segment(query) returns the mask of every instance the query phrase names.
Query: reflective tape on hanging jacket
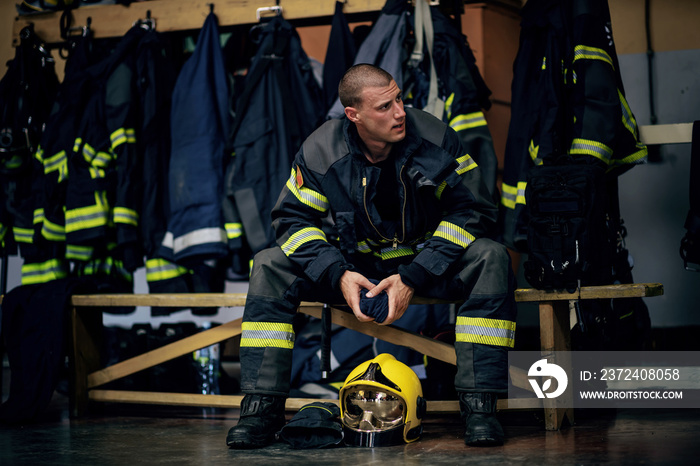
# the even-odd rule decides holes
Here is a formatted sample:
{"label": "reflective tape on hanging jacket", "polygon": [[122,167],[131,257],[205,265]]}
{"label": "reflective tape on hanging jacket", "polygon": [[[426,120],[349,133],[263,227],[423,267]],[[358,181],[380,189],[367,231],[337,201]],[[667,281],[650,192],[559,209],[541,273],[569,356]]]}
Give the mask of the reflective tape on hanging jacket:
{"label": "reflective tape on hanging jacket", "polygon": [[190,269],[179,265],[161,258],[155,258],[146,260],[146,280],[151,283],[154,282],[168,280],[192,273]]}
{"label": "reflective tape on hanging jacket", "polygon": [[466,114],[456,115],[452,120],[450,120],[449,126],[458,132],[469,129],[488,125],[484,115],[481,111]]}
{"label": "reflective tape on hanging jacket", "polygon": [[68,276],[68,265],[66,262],[59,259],[52,259],[47,261],[39,263],[31,263],[22,265],[21,270],[21,285],[41,284],[55,280],[65,278]]}
{"label": "reflective tape on hanging jacket", "polygon": [[525,193],[527,185],[527,181],[519,181],[517,187],[515,187],[502,182],[502,188],[501,203],[506,207],[510,209],[515,209],[518,204],[525,205],[526,203]]}
{"label": "reflective tape on hanging jacket", "polygon": [[469,154],[466,154],[456,159],[458,164],[459,164],[456,170],[455,170],[458,175],[462,175],[462,174],[475,168],[477,168],[477,164],[471,157]]}
{"label": "reflective tape on hanging jacket", "polygon": [[569,153],[572,155],[586,155],[594,157],[609,165],[612,157],[613,152],[611,148],[601,142],[579,138],[573,139]]}
{"label": "reflective tape on hanging jacket", "polygon": [[242,223],[234,222],[226,223],[225,226],[226,234],[228,239],[235,239],[243,236],[243,228]]}

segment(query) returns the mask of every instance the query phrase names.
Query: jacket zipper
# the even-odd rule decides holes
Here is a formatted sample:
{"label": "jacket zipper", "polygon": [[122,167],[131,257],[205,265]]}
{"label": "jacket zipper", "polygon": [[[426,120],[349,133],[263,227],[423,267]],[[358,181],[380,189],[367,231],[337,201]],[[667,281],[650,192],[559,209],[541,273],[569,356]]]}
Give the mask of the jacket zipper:
{"label": "jacket zipper", "polygon": [[373,223],[367,207],[366,199],[367,183],[367,178],[363,177],[362,181],[363,191],[363,205],[368,221],[375,231],[383,240],[392,242],[392,248],[397,250],[398,243],[402,243],[406,238],[405,214],[407,199],[406,187],[402,177],[402,173],[405,165],[402,165],[399,176],[404,192],[404,199],[401,216],[402,235],[402,239],[398,241],[398,236],[396,232],[393,239],[385,237]]}

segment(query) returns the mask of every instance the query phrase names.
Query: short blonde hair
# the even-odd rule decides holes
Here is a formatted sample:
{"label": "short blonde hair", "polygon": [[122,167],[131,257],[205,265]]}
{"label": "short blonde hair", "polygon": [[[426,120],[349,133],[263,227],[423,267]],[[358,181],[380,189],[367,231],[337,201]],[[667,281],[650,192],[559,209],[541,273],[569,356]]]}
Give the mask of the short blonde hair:
{"label": "short blonde hair", "polygon": [[383,87],[389,85],[393,78],[388,72],[374,65],[364,63],[351,66],[346,72],[339,83],[338,92],[341,103],[344,107],[358,107],[362,102],[362,93],[365,88],[370,87]]}

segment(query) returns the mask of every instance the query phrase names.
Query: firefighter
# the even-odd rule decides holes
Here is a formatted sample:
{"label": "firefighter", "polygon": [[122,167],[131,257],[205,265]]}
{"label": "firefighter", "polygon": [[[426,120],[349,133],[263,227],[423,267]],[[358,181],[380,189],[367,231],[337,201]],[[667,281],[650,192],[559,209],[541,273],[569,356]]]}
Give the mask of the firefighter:
{"label": "firefighter", "polygon": [[[240,421],[228,432],[227,445],[233,448],[256,448],[270,443],[285,422],[284,409],[290,386],[290,374],[295,336],[293,322],[299,301],[346,302],[361,323],[375,320],[360,311],[360,291],[367,290],[370,299],[385,291],[388,295],[388,313],[381,325],[388,325],[401,318],[414,295],[461,300],[456,319],[457,372],[455,382],[466,427],[464,441],[469,445],[501,445],[505,437],[495,414],[497,396],[507,391],[507,350],[514,345],[515,316],[514,279],[505,247],[489,238],[498,212],[470,154],[464,153],[457,134],[440,120],[418,109],[404,108],[399,87],[389,73],[371,64],[351,66],[340,82],[339,91],[346,117],[327,121],[303,143],[271,216],[278,244],[255,255],[244,315],[240,350],[243,398]],[[323,229],[330,219],[334,229],[327,234]],[[381,280],[376,286],[369,279]]]}

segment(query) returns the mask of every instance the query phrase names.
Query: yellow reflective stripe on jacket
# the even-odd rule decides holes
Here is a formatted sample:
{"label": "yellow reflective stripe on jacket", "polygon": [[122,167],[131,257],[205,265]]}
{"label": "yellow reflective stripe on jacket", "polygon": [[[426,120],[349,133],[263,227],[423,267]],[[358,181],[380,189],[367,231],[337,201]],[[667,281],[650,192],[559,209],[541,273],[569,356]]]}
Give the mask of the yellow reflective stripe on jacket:
{"label": "yellow reflective stripe on jacket", "polygon": [[623,95],[619,88],[617,90],[619,99],[621,104],[622,114],[622,120],[623,124],[634,137],[638,141],[638,132],[637,123],[630,108],[626,99]]}
{"label": "yellow reflective stripe on jacket", "polygon": [[109,224],[109,207],[104,196],[105,192],[96,192],[95,195],[96,204],[89,206],[68,210],[66,211],[65,218],[66,225],[65,230],[68,233],[76,232],[82,230],[104,226]]}
{"label": "yellow reflective stripe on jacket", "polygon": [[25,285],[46,283],[51,281],[67,277],[68,275],[68,269],[66,263],[58,259],[53,259],[40,263],[31,263],[22,265],[21,270],[21,284]]}
{"label": "yellow reflective stripe on jacket", "polygon": [[12,230],[15,241],[19,243],[26,243],[30,244],[33,243],[33,236],[34,232],[33,228],[24,228],[13,226]]}
{"label": "yellow reflective stripe on jacket", "polygon": [[471,158],[469,154],[466,154],[456,159],[459,165],[455,171],[459,175],[460,175],[477,167],[476,162]]}
{"label": "yellow reflective stripe on jacket", "polygon": [[604,50],[599,48],[586,46],[582,45],[577,45],[574,50],[574,62],[580,59],[584,59],[599,60],[603,61],[607,63],[611,66],[614,66],[611,58],[609,54]]}
{"label": "yellow reflective stripe on jacket", "polygon": [[322,230],[314,227],[310,227],[299,230],[295,233],[282,245],[282,249],[286,256],[289,256],[295,252],[298,247],[310,241],[320,240],[326,242],[328,241]]}
{"label": "yellow reflective stripe on jacket", "polygon": [[66,225],[65,230],[67,233],[71,233],[87,229],[108,225],[108,212],[98,205],[90,206],[66,211]]}
{"label": "yellow reflective stripe on jacket", "polygon": [[111,145],[111,149],[114,150],[120,145],[124,143],[136,143],[135,130],[132,128],[119,128],[110,135]]}
{"label": "yellow reflective stripe on jacket", "polygon": [[445,112],[447,116],[448,122],[451,118],[452,108],[453,101],[454,103],[455,94],[453,91],[448,97],[445,101]]}
{"label": "yellow reflective stripe on jacket", "polygon": [[37,148],[37,149],[34,154],[34,158],[43,166],[43,161],[44,149],[43,149],[40,144]]}
{"label": "yellow reflective stripe on jacket", "polygon": [[613,151],[606,145],[597,141],[590,140],[579,138],[575,138],[572,142],[571,148],[569,152],[572,155],[587,155],[595,157],[602,161],[607,165],[609,164],[612,157]]}
{"label": "yellow reflective stripe on jacket", "polygon": [[225,228],[228,239],[234,239],[243,236],[243,228],[242,223],[232,222],[225,224]]}
{"label": "yellow reflective stripe on jacket", "polygon": [[79,276],[111,276],[118,275],[127,282],[133,282],[133,274],[125,268],[122,261],[109,257],[101,259],[96,259],[85,264],[77,270]]}
{"label": "yellow reflective stripe on jacket", "polygon": [[530,143],[528,148],[528,152],[531,158],[535,165],[542,165],[543,161],[539,158],[538,157],[539,145],[535,146],[533,140],[530,140]]}
{"label": "yellow reflective stripe on jacket", "polygon": [[[82,146],[82,153],[84,160],[90,164],[95,169],[108,167],[111,162],[114,158],[113,154],[103,151],[96,151],[93,147],[86,143]],[[77,151],[80,147],[77,147],[73,150]]]}
{"label": "yellow reflective stripe on jacket", "polygon": [[487,124],[484,114],[480,111],[467,114],[461,114],[456,116],[450,120],[449,125],[451,127],[458,132],[463,130],[477,127],[486,126]]}
{"label": "yellow reflective stripe on jacket", "polygon": [[637,142],[636,147],[638,150],[628,156],[618,160],[614,160],[611,162],[611,166],[621,165],[634,163],[642,159],[648,155],[648,148],[642,142]]}
{"label": "yellow reflective stripe on jacket", "polygon": [[444,181],[436,188],[435,195],[438,200],[440,200],[442,194],[447,185],[447,183],[448,182]]}
{"label": "yellow reflective stripe on jacket", "polygon": [[33,224],[35,225],[43,222],[45,218],[45,213],[44,208],[37,208],[34,210],[33,217]]}
{"label": "yellow reflective stripe on jacket", "polygon": [[291,175],[286,184],[287,188],[291,191],[300,202],[321,212],[326,212],[329,207],[328,199],[321,194],[310,189],[303,187],[299,188],[297,185],[297,175],[296,170],[292,167]]}
{"label": "yellow reflective stripe on jacket", "polygon": [[506,207],[514,210],[517,204],[526,205],[525,193],[527,184],[526,180],[518,182],[517,187],[502,183],[502,188],[501,203]]}
{"label": "yellow reflective stripe on jacket", "polygon": [[361,253],[370,253],[373,251],[372,250],[367,242],[368,241],[359,241],[356,246],[355,250]]}
{"label": "yellow reflective stripe on jacket", "polygon": [[242,329],[240,347],[247,347],[262,348],[273,347],[287,349],[294,349],[295,334],[291,324],[268,322],[242,322]]}
{"label": "yellow reflective stripe on jacket", "polygon": [[43,160],[44,170],[44,174],[48,175],[49,174],[54,171],[58,171],[58,182],[62,182],[64,180],[68,177],[68,171],[67,156],[65,151],[61,151],[56,154]]}
{"label": "yellow reflective stripe on jacket", "polygon": [[137,212],[132,209],[127,208],[123,207],[115,207],[113,210],[113,217],[114,223],[126,224],[136,226],[138,226],[139,216]]}
{"label": "yellow reflective stripe on jacket", "polygon": [[87,261],[91,259],[94,251],[94,248],[90,246],[67,244],[66,249],[65,255],[66,259],[70,259],[83,261]]}
{"label": "yellow reflective stripe on jacket", "polygon": [[171,279],[191,273],[189,269],[161,258],[155,258],[146,260],[146,276],[147,282],[153,282]]}
{"label": "yellow reflective stripe on jacket", "polygon": [[41,232],[42,236],[46,239],[50,241],[65,241],[65,228],[64,226],[53,223],[47,219],[44,219]]}
{"label": "yellow reflective stripe on jacket", "polygon": [[516,323],[512,321],[484,318],[477,318],[462,316],[457,316],[456,323],[456,342],[461,342],[483,344],[510,347],[514,347],[514,340]]}
{"label": "yellow reflective stripe on jacket", "polygon": [[392,247],[382,248],[379,252],[375,252],[374,256],[378,257],[382,260],[394,259],[396,258],[408,256],[416,254],[417,251],[411,247],[407,246],[398,245],[396,248]]}
{"label": "yellow reflective stripe on jacket", "polygon": [[464,248],[468,247],[475,239],[475,237],[460,227],[451,223],[444,221],[442,221],[432,236],[436,237],[440,237],[458,245]]}

